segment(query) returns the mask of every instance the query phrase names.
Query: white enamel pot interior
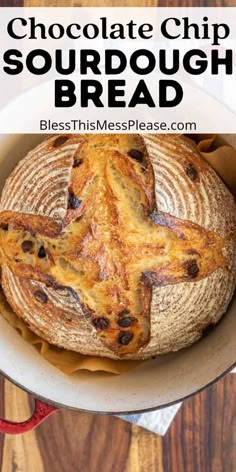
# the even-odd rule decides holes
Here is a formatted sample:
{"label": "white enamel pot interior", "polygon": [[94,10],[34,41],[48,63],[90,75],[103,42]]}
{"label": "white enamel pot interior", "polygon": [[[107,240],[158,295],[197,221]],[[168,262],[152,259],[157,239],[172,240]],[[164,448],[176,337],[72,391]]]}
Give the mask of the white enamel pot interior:
{"label": "white enamel pot interior", "polygon": [[[0,316],[0,370],[3,374],[21,387],[48,402],[66,407],[101,413],[137,412],[160,407],[180,400],[200,390],[218,378],[236,363],[236,295],[226,314],[216,328],[206,337],[191,347],[174,354],[161,356],[155,359],[145,362],[139,367],[119,376],[98,372],[81,371],[73,375],[65,375],[45,361],[32,346],[26,343],[20,336],[4,319]],[[27,152],[43,139],[43,135],[1,135],[0,140],[0,160],[1,178],[0,185],[2,189],[5,180],[15,165]]]}

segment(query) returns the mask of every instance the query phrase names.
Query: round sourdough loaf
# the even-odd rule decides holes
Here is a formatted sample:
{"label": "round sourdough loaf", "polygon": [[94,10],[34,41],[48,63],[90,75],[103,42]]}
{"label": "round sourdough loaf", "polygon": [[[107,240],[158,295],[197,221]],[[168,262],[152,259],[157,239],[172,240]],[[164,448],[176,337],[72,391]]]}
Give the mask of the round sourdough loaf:
{"label": "round sourdough loaf", "polygon": [[20,162],[7,180],[2,193],[0,208],[0,244],[2,264],[2,287],[9,302],[18,316],[24,319],[34,332],[52,344],[84,354],[110,357],[114,359],[142,359],[177,350],[190,345],[210,330],[225,313],[234,291],[236,279],[236,210],[233,198],[221,180],[199,154],[195,145],[186,137],[163,135],[54,135],[46,139]]}

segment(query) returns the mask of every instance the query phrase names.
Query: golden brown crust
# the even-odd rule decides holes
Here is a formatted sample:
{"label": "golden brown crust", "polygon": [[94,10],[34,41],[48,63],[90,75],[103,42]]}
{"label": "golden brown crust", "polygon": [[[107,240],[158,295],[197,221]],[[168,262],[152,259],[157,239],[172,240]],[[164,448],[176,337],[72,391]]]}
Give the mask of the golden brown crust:
{"label": "golden brown crust", "polygon": [[[144,358],[161,352],[175,349],[171,340],[169,348],[162,349],[160,343],[153,348],[153,315],[158,320],[157,291],[171,285],[198,285],[205,277],[217,283],[213,273],[234,271],[236,254],[231,248],[235,235],[235,208],[232,204],[232,198],[221,182],[215,192],[220,194],[216,199],[212,196],[212,181],[219,182],[214,174],[200,157],[192,143],[185,138],[164,136],[111,135],[69,136],[63,137],[51,137],[26,157],[27,170],[23,171],[22,161],[6,183],[1,203],[0,224],[9,226],[7,231],[3,228],[0,233],[3,262],[3,284],[5,292],[18,315],[28,319],[33,330],[39,334],[39,320],[44,320],[42,336],[55,344],[85,353],[105,355],[115,358]],[[60,298],[60,290],[64,290],[72,299],[72,324],[63,324],[63,299],[59,312],[52,307]],[[230,209],[222,218],[221,228],[218,222],[217,201],[227,203]],[[78,337],[90,332],[91,346],[81,346],[79,338],[76,345],[76,325]],[[230,277],[225,300],[227,304],[235,282],[235,277]],[[181,347],[196,338],[196,331],[181,343],[176,338],[176,346]],[[56,312],[62,323],[56,333],[52,333]],[[41,168],[43,184],[36,184],[36,167]],[[10,288],[10,279],[18,289],[18,296]],[[25,198],[21,196],[23,183],[27,182]],[[53,290],[58,292],[57,301],[51,301]],[[35,301],[35,292],[41,292],[41,299]],[[46,255],[41,258],[38,253],[42,247]],[[83,316],[87,325],[80,326]],[[189,206],[184,202],[193,199]],[[26,252],[21,248],[26,242]],[[14,195],[14,203],[10,199],[10,195]],[[214,306],[214,317],[218,307]],[[171,176],[173,183],[167,183]],[[209,185],[209,195],[205,194]]]}

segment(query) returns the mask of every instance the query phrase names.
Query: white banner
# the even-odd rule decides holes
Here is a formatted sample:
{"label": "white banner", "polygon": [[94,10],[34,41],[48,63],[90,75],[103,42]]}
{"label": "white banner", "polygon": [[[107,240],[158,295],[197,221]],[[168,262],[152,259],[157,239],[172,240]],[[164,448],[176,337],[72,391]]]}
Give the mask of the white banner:
{"label": "white banner", "polygon": [[235,73],[236,29],[236,8],[0,8],[0,133],[115,132],[200,133],[234,133],[236,120],[236,77]]}

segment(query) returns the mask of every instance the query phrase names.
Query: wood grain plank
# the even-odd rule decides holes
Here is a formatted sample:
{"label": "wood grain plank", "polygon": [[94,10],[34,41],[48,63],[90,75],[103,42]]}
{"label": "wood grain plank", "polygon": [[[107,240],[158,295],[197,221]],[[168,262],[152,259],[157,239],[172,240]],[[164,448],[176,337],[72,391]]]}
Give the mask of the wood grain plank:
{"label": "wood grain plank", "polygon": [[[22,436],[6,436],[4,447],[2,471],[7,472],[11,470],[40,472],[44,470],[59,472],[96,472],[100,469],[105,472],[235,472],[236,468],[236,375],[231,374],[208,389],[185,402],[164,438],[148,432],[136,426],[132,426],[116,418],[105,416],[98,416],[69,411],[61,411],[54,414],[34,432],[28,433]],[[29,406],[26,394],[7,383],[5,393],[6,415],[18,420],[26,417],[29,413]]]}
{"label": "wood grain plank", "polygon": [[[36,433],[34,431],[21,435],[14,436],[8,435],[5,436],[4,445],[2,456],[2,466],[1,470],[5,472],[29,472],[33,471],[36,472],[43,472],[44,469],[36,437]],[[5,402],[4,403],[5,417],[17,421],[21,421],[27,419],[31,414],[29,406],[29,399],[27,394],[9,382],[5,380],[4,385]]]}
{"label": "wood grain plank", "polygon": [[236,469],[236,376],[231,374],[200,394],[186,401],[181,409],[167,434],[163,439],[163,463],[165,472],[187,472],[191,469],[191,472],[234,472]]}
{"label": "wood grain plank", "polygon": [[132,429],[131,442],[125,472],[165,472],[163,465],[163,455],[162,438],[149,432],[145,431],[141,428],[133,424]]}
{"label": "wood grain plank", "polygon": [[213,386],[201,393],[185,401],[165,437],[161,438],[141,429],[136,426],[132,427],[131,444],[126,472],[205,472],[236,472],[236,375],[231,374]]}
{"label": "wood grain plank", "polygon": [[46,422],[39,426],[36,432],[41,456],[44,464],[45,470],[53,470],[63,472],[75,471],[86,472],[96,472],[100,470],[104,472],[120,472],[124,470],[130,446],[131,430],[131,425],[113,417],[86,414],[70,411],[60,411],[51,416]]}

